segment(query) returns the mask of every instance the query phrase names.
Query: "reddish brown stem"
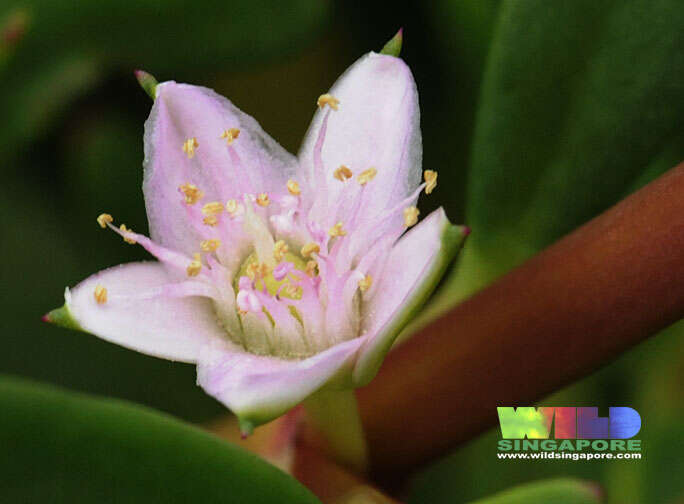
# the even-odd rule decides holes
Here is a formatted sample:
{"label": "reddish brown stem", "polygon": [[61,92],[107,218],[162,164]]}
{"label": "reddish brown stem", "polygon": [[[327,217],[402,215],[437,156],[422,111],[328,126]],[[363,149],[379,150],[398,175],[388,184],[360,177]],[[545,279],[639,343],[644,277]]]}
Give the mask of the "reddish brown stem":
{"label": "reddish brown stem", "polygon": [[516,269],[426,327],[388,356],[378,375],[368,387],[357,391],[373,469],[379,472],[411,468],[441,454],[496,423],[496,405],[527,405],[564,385],[591,372],[620,353],[684,317],[684,162]]}
{"label": "reddish brown stem", "polygon": [[400,504],[400,503],[375,489],[359,476],[338,465],[330,459],[322,455],[315,449],[305,444],[297,444],[292,474],[308,488],[325,504],[350,504],[362,502],[372,504]]}
{"label": "reddish brown stem", "polygon": [[232,442],[256,454],[294,476],[314,493],[325,504],[351,504],[361,502],[367,502],[371,504],[399,504],[399,502],[382,493],[359,475],[340,465],[325,456],[310,444],[296,443],[295,438],[296,431],[303,426],[299,422],[302,410],[293,410],[288,414],[255,430],[253,435],[245,439],[241,439],[237,419],[233,416],[224,417],[206,425],[207,429],[219,436]]}

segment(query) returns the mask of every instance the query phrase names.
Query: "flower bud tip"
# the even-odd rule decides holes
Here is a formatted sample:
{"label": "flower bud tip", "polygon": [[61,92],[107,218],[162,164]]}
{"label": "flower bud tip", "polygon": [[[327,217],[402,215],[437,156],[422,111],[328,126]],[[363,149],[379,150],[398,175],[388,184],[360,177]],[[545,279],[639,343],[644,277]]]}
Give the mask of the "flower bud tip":
{"label": "flower bud tip", "polygon": [[29,26],[31,19],[29,12],[23,8],[19,8],[10,12],[0,24],[0,52],[14,48],[21,40],[24,36]]}
{"label": "flower bud tip", "polygon": [[239,419],[239,427],[242,440],[245,439],[253,433],[254,428],[254,424],[249,420]]}
{"label": "flower bud tip", "polygon": [[157,80],[149,73],[139,69],[134,70],[134,74],[138,82],[145,92],[154,100],[156,96],[156,88],[158,84]]}
{"label": "flower bud tip", "polygon": [[388,55],[392,56],[399,57],[402,48],[403,38],[403,26],[397,32],[384,46],[381,50],[380,54]]}
{"label": "flower bud tip", "polygon": [[81,326],[76,321],[73,317],[68,307],[65,305],[61,307],[53,310],[42,316],[41,319],[44,322],[50,323],[61,327],[78,330],[82,330]]}

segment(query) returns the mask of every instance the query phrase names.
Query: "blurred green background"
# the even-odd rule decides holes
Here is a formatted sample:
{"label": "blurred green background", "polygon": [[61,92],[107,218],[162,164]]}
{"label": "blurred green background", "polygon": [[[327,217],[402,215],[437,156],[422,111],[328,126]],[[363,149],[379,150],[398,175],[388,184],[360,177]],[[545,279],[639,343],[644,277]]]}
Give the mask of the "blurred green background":
{"label": "blurred green background", "polygon": [[[295,153],[314,110],[315,100],[359,55],[379,48],[403,25],[405,38],[402,56],[412,69],[420,91],[425,168],[439,170],[441,183],[430,202],[422,202],[423,215],[438,203],[445,206],[452,221],[470,224],[474,232],[460,262],[423,316],[431,316],[479,288],[684,159],[684,3],[675,0],[529,1],[465,0],[397,3],[308,1],[167,1],[5,0],[0,5],[0,152],[3,162],[0,209],[3,292],[0,373],[27,377],[72,389],[141,403],[191,422],[204,422],[226,411],[194,385],[195,367],[146,357],[81,333],[43,325],[39,316],[61,304],[63,290],[96,271],[115,264],[144,258],[142,251],[99,229],[94,218],[105,210],[136,230],[147,230],[141,187],[142,131],[151,103],[131,74],[140,67],[162,80],[177,80],[213,87],[255,118],[286,148]],[[464,502],[522,482],[554,476],[576,476],[599,481],[611,503],[667,503],[684,497],[684,484],[673,475],[684,473],[681,419],[684,414],[684,326],[678,324],[586,379],[544,400],[543,405],[630,405],[642,415],[644,460],[584,463],[499,461],[495,455],[497,432],[492,431],[418,473],[410,483],[410,502]]]}

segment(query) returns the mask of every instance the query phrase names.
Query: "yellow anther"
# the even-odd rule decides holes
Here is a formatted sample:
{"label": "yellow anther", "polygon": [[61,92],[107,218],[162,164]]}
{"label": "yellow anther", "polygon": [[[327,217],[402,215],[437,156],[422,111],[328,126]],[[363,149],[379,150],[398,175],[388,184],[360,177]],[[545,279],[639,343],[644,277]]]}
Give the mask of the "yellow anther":
{"label": "yellow anther", "polygon": [[212,252],[216,251],[221,244],[220,240],[216,239],[208,239],[210,240],[205,240],[201,241],[200,246],[201,250],[204,252]]}
{"label": "yellow anther", "polygon": [[193,137],[188,139],[183,143],[182,148],[183,152],[187,154],[188,160],[195,156],[195,151],[199,146],[196,138]]}
{"label": "yellow anther", "polygon": [[411,206],[404,209],[403,212],[404,219],[404,223],[406,227],[410,227],[416,224],[418,220],[418,216],[420,212],[415,206]]}
{"label": "yellow anther", "polygon": [[270,273],[268,265],[264,263],[253,262],[248,265],[246,269],[246,273],[248,277],[252,280],[258,280],[262,278],[266,278]]}
{"label": "yellow anther", "polygon": [[257,196],[256,201],[256,203],[260,206],[264,207],[268,206],[270,202],[269,195],[266,193],[261,193]]}
{"label": "yellow anther", "polygon": [[281,295],[288,298],[293,299],[301,299],[303,292],[303,288],[300,286],[295,286],[288,284],[283,286],[281,291]]}
{"label": "yellow anther", "polygon": [[218,217],[215,215],[209,215],[203,218],[203,223],[206,225],[213,227],[217,225],[218,221]]}
{"label": "yellow anther", "polygon": [[316,261],[312,260],[311,260],[306,263],[305,270],[306,274],[312,277],[316,276],[317,272],[317,265]]}
{"label": "yellow anther", "polygon": [[338,221],[335,225],[330,228],[328,232],[329,236],[334,237],[344,236],[347,234],[345,229],[344,231],[343,227],[343,223]]}
{"label": "yellow anther", "polygon": [[224,210],[224,206],[219,201],[210,202],[205,204],[202,208],[202,213],[207,216],[212,215],[218,215]]}
{"label": "yellow anther", "polygon": [[104,286],[100,285],[96,285],[95,289],[94,290],[94,298],[98,304],[105,304],[107,301],[107,290]]}
{"label": "yellow anther", "polygon": [[438,172],[431,170],[424,170],[424,179],[426,183],[425,192],[426,194],[430,194],[435,188],[437,184],[437,180]]}
{"label": "yellow anther", "polygon": [[237,139],[240,133],[240,130],[236,128],[231,128],[223,131],[220,137],[221,138],[226,139],[226,141],[227,145],[231,145],[235,139]]}
{"label": "yellow anther", "polygon": [[197,276],[200,272],[202,267],[201,258],[199,253],[195,253],[193,257],[195,258],[191,261],[186,270],[189,277],[193,277]]}
{"label": "yellow anther", "polygon": [[358,175],[357,179],[360,185],[364,185],[371,181],[377,174],[377,169],[373,168],[369,168]]}
{"label": "yellow anther", "polygon": [[[133,244],[137,243],[136,242],[133,238],[131,238],[124,236],[123,239],[126,243]],[[122,232],[132,232],[132,230],[127,228],[125,224],[121,224],[119,228]]]}
{"label": "yellow anther", "polygon": [[180,186],[179,189],[185,196],[185,202],[190,205],[193,205],[199,201],[203,196],[203,192],[195,185],[186,183]]}
{"label": "yellow anther", "polygon": [[101,213],[97,218],[97,222],[102,229],[106,228],[108,223],[114,222],[113,221],[113,217],[109,214],[105,213]]}
{"label": "yellow anther", "polygon": [[352,171],[346,166],[342,165],[336,169],[333,173],[334,178],[335,178],[340,181],[344,182],[345,180],[350,179],[353,175]]}
{"label": "yellow anther", "polygon": [[259,264],[255,262],[251,263],[247,266],[245,271],[247,275],[251,280],[255,280],[257,277],[259,268]]}
{"label": "yellow anther", "polygon": [[229,214],[233,215],[237,212],[238,208],[239,208],[238,203],[235,199],[231,199],[226,202],[226,209]]}
{"label": "yellow anther", "polygon": [[286,254],[288,253],[289,249],[288,245],[282,240],[275,241],[273,254],[276,261],[281,262]]}
{"label": "yellow anther", "polygon": [[367,290],[371,287],[372,283],[372,278],[370,275],[366,275],[358,282],[359,288],[362,292],[368,291]]}
{"label": "yellow anther", "polygon": [[309,242],[303,246],[300,252],[302,257],[309,257],[311,254],[320,252],[320,246],[317,244],[313,242]]}
{"label": "yellow anther", "polygon": [[320,95],[317,101],[317,105],[322,109],[327,105],[334,110],[338,110],[339,100],[333,96],[329,94]]}
{"label": "yellow anther", "polygon": [[287,188],[291,195],[297,196],[300,195],[301,191],[299,184],[295,181],[291,179],[287,181]]}

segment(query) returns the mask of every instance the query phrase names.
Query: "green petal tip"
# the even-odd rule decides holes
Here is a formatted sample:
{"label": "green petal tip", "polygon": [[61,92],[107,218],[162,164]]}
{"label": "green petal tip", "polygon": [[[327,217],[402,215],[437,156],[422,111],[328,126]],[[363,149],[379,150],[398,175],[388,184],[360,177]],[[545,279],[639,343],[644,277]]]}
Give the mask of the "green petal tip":
{"label": "green petal tip", "polygon": [[43,316],[41,320],[48,323],[54,324],[61,327],[77,330],[82,330],[79,324],[74,319],[66,305],[53,310]]}
{"label": "green petal tip", "polygon": [[254,423],[248,420],[242,418],[238,418],[240,432],[243,439],[247,438],[249,436],[253,433],[254,427]]}
{"label": "green petal tip", "polygon": [[154,76],[142,70],[135,70],[134,74],[138,82],[145,92],[154,100],[156,97],[156,88],[158,83]]}
{"label": "green petal tip", "polygon": [[463,243],[470,234],[472,230],[467,226],[449,224],[444,231],[443,238],[443,242],[447,248],[458,251],[463,244]]}
{"label": "green petal tip", "polygon": [[403,28],[400,28],[396,34],[384,45],[380,52],[380,54],[388,55],[392,56],[399,57],[402,48],[403,36]]}

